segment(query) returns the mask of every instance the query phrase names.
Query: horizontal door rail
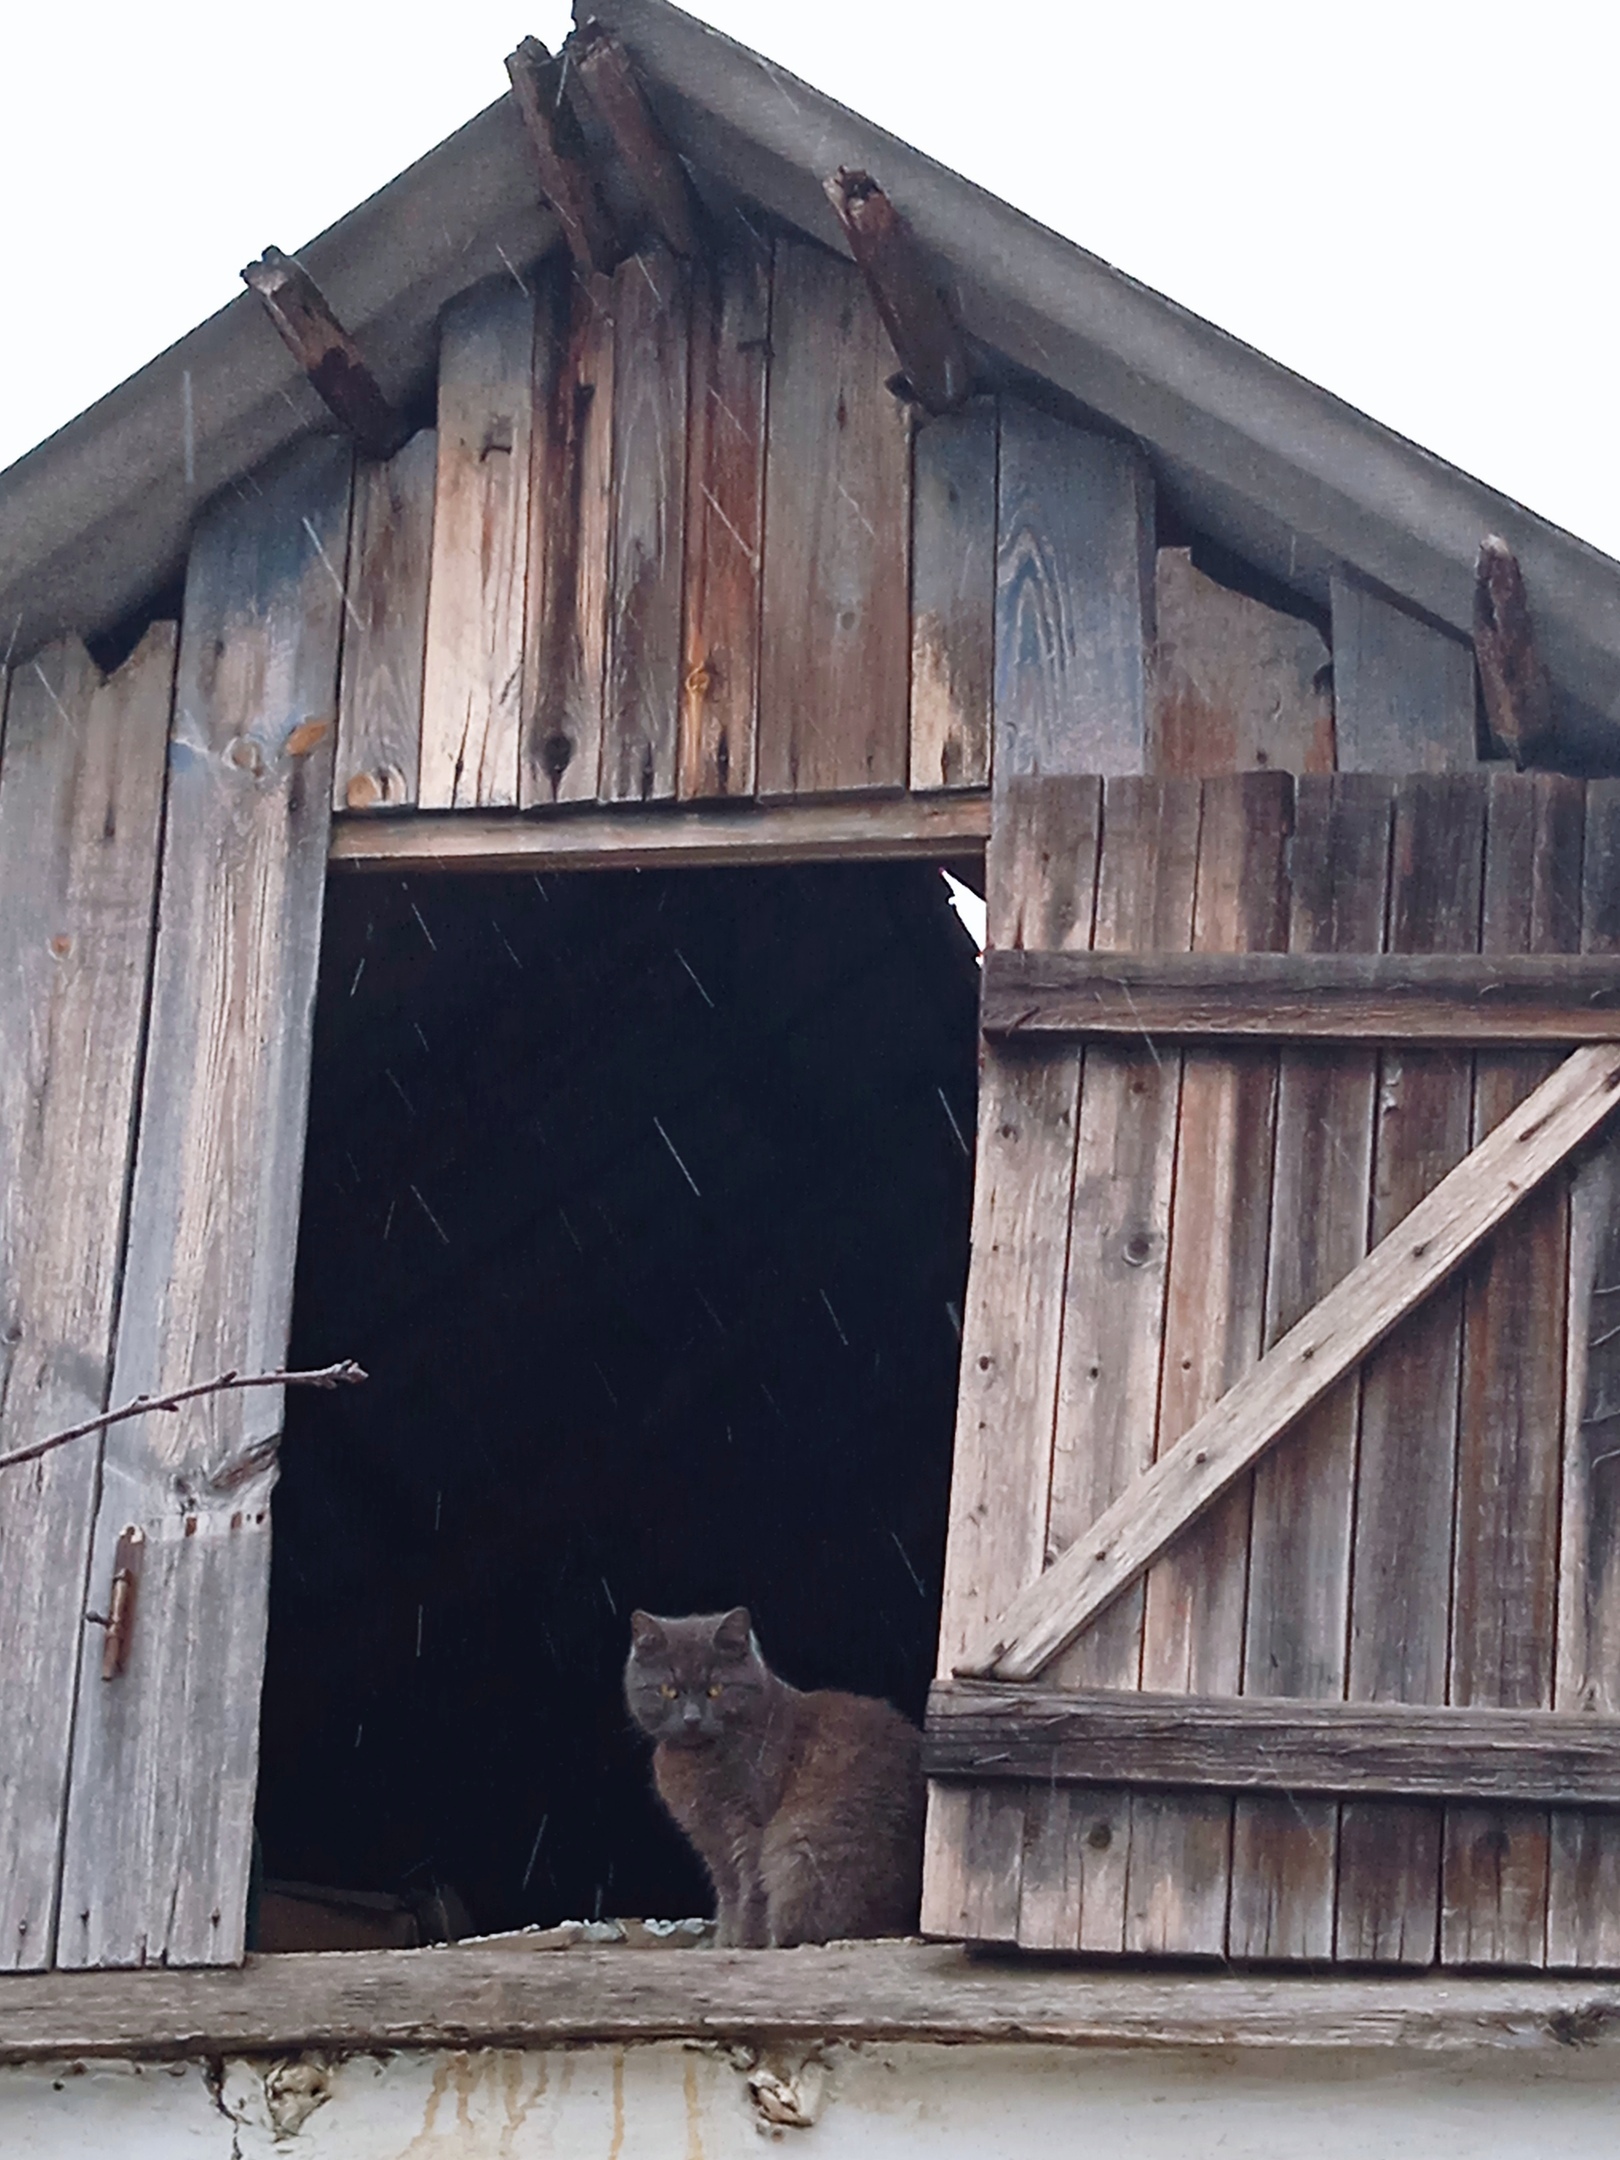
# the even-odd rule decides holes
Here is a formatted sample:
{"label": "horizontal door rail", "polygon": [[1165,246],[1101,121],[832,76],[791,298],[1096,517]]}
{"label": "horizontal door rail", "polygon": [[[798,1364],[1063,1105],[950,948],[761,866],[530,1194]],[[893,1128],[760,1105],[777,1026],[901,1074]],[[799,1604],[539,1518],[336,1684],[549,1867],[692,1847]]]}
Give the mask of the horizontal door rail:
{"label": "horizontal door rail", "polygon": [[1116,1691],[1072,1691],[961,1681],[935,1685],[928,1704],[924,1761],[931,1777],[1343,1795],[1620,1806],[1620,1718],[1538,1710],[1310,1701],[1256,1697],[1223,1699]]}
{"label": "horizontal door rail", "polygon": [[1620,1041],[1620,964],[1613,955],[1482,956],[1260,952],[1127,955],[1114,953],[1001,950],[986,953],[980,1025],[992,1037],[1103,1036],[1446,1043],[1472,1046]]}

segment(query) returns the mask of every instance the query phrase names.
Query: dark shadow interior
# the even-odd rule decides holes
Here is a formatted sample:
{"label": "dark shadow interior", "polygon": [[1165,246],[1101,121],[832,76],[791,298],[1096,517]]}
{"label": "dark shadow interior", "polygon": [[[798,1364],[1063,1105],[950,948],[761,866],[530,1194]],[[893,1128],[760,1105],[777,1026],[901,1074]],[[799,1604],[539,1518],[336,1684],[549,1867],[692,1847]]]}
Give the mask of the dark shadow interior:
{"label": "dark shadow interior", "polygon": [[297,1367],[356,1356],[373,1377],[342,1393],[290,1390],[275,1534],[258,1821],[268,1876],[406,1895],[451,1885],[479,1930],[606,1915],[681,1916],[708,1909],[702,1876],[656,1805],[618,1690],[630,1612],[752,1607],[767,1656],[796,1684],[880,1693],[920,1717],[937,1629],[974,1133],[977,967],[937,870],[919,864],[334,881],[328,892],[292,1349]]}

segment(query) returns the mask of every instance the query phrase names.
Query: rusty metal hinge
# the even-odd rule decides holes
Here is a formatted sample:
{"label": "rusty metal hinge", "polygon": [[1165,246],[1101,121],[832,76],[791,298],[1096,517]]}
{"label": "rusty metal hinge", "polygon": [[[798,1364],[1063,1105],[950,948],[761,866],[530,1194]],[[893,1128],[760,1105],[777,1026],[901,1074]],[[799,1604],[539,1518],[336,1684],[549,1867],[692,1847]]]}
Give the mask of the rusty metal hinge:
{"label": "rusty metal hinge", "polygon": [[126,1662],[132,1633],[136,1593],[145,1539],[144,1532],[138,1526],[127,1526],[120,1536],[115,1551],[108,1610],[105,1614],[86,1612],[86,1620],[106,1630],[102,1663],[102,1680],[112,1680],[120,1675]]}

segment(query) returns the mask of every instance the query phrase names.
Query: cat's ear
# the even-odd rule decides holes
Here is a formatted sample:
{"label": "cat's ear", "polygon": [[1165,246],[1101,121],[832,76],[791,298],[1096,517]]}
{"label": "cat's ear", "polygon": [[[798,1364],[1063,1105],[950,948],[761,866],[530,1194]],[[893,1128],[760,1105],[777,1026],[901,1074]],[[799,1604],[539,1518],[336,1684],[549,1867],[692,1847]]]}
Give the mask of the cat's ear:
{"label": "cat's ear", "polygon": [[667,1638],[663,1628],[654,1617],[638,1609],[630,1615],[630,1626],[633,1651],[638,1654],[649,1654],[667,1649]]}
{"label": "cat's ear", "polygon": [[752,1625],[750,1613],[746,1607],[740,1606],[722,1615],[715,1629],[714,1640],[716,1648],[722,1652],[741,1656],[749,1649],[752,1637]]}

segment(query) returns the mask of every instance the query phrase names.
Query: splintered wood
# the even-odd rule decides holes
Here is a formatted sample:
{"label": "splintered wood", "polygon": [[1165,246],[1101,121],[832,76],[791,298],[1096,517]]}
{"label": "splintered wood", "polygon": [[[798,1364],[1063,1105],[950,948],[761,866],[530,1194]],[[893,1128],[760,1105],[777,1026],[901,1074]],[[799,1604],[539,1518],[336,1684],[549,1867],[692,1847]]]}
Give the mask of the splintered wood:
{"label": "splintered wood", "polygon": [[[1112,1037],[990,1038],[940,1671],[985,1672],[1046,1690],[1107,1688],[1197,1698],[1218,1765],[1222,1697],[1315,1699],[1398,1719],[1403,1704],[1546,1714],[1617,1707],[1607,1435],[1620,1387],[1616,1144],[1566,1165],[1616,1102],[1616,1050],[1288,1042],[1225,1048],[1152,1040],[1135,1052]],[[1092,1783],[1078,1743],[1059,1761],[1054,1733],[1047,1778],[1023,1784],[1025,1756],[935,1779],[926,1926],[1047,1949],[1405,1964],[1595,1966],[1619,1961],[1620,1814],[1547,1802],[1548,1777],[1471,1788],[1503,1798],[1357,1797],[1352,1782],[1288,1793],[1155,1791],[1100,1744]],[[990,868],[992,944],[1036,951],[1052,895],[1096,879],[1091,935],[1070,898],[1054,951],[1553,956],[1619,950],[1620,787],[1498,773],[1109,782],[1064,855],[1053,782],[1027,781],[1001,795]],[[1038,1178],[1023,1137],[1050,1089]],[[1125,863],[1149,885],[1126,905]]]}

